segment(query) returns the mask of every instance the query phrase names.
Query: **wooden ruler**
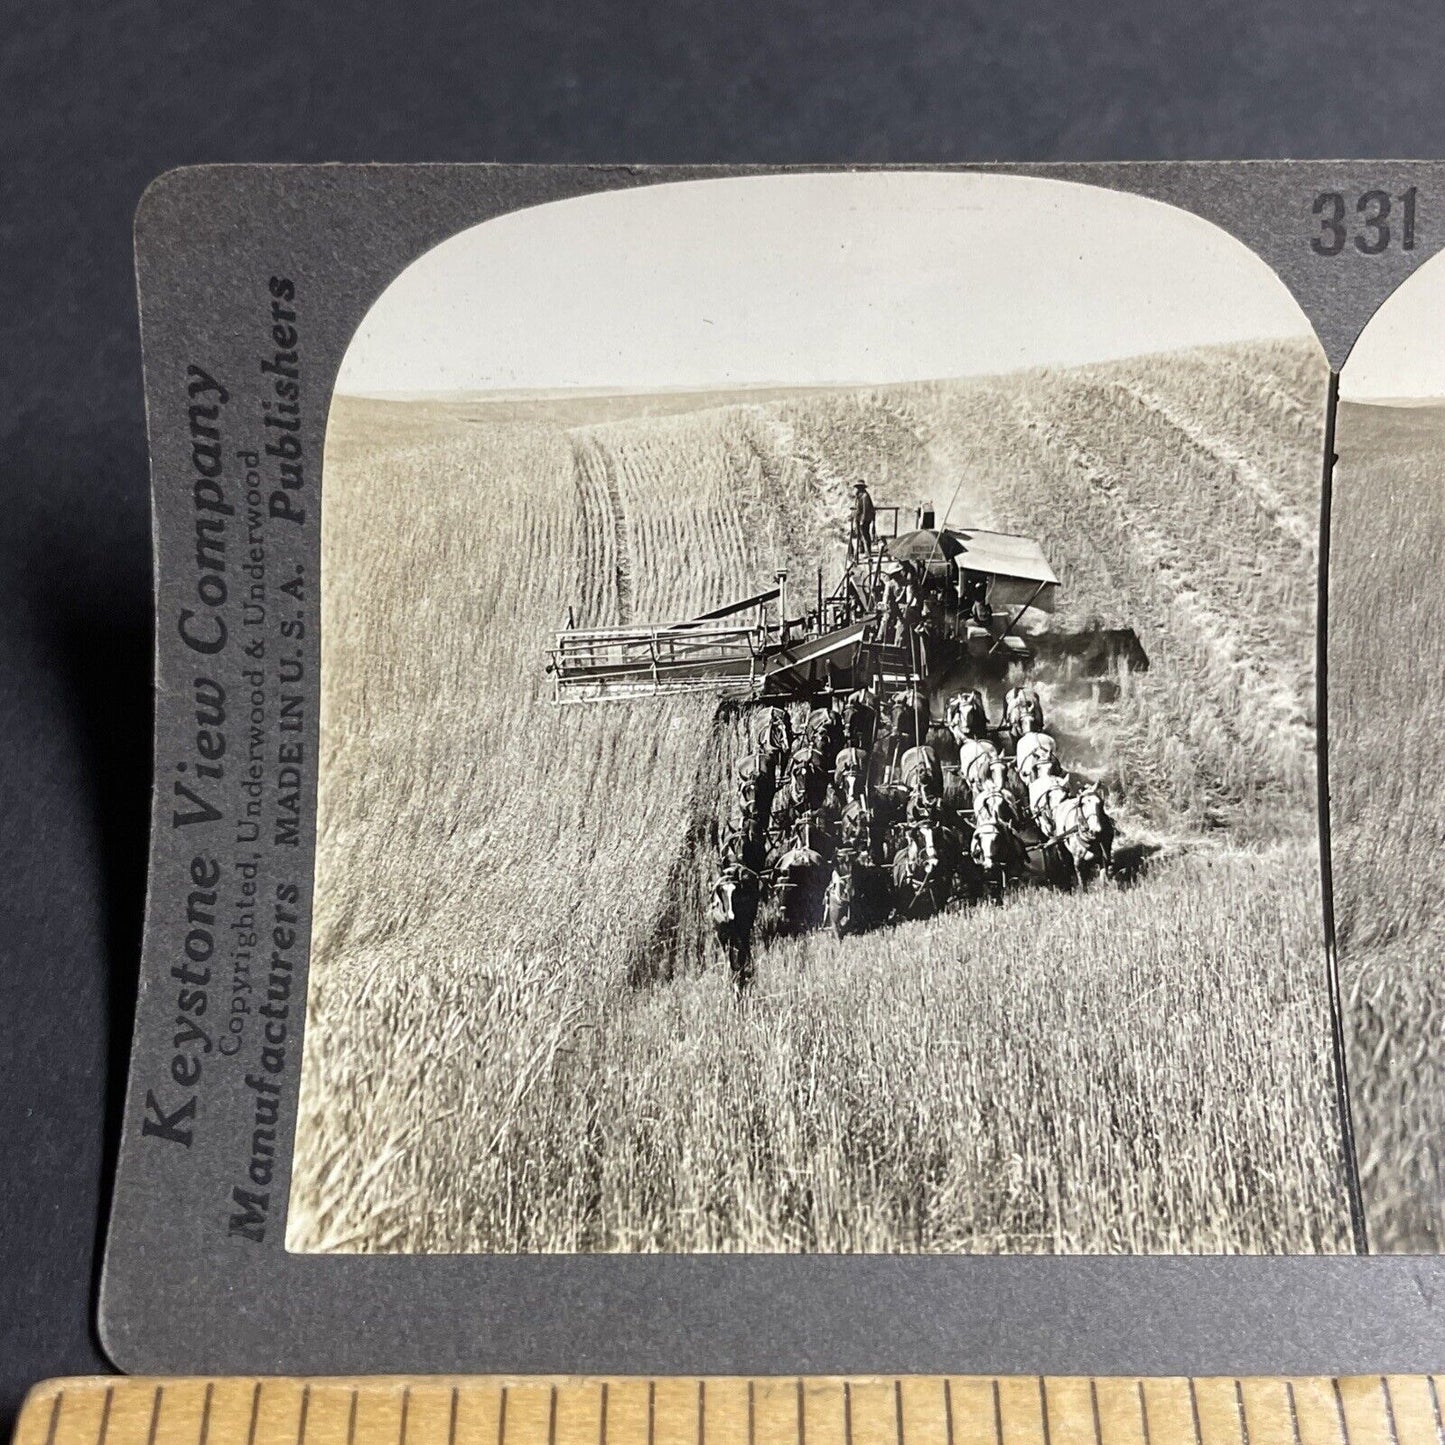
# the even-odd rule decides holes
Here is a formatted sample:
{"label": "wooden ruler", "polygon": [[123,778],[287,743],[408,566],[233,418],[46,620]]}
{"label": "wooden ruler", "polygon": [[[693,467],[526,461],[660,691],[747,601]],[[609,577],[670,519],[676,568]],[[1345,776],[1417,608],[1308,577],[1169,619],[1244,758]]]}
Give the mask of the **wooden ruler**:
{"label": "wooden ruler", "polygon": [[1440,1393],[1433,1376],[1198,1379],[1026,1377],[686,1378],[436,1377],[338,1378],[90,1378],[52,1381],[32,1390],[16,1426],[15,1445],[1445,1445]]}

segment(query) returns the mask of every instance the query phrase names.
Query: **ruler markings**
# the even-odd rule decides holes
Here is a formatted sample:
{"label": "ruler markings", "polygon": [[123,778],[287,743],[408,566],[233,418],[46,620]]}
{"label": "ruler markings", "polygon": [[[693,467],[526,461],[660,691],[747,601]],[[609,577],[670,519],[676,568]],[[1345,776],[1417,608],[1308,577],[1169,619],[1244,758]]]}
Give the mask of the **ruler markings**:
{"label": "ruler markings", "polygon": [[1244,1437],[1242,1403],[1237,1380],[1230,1378],[1201,1378],[1194,1381],[1200,1433],[1202,1445],[1240,1445]]}
{"label": "ruler markings", "polygon": [[1006,1445],[1046,1445],[1045,1432],[1047,1428],[1043,1407],[1043,1397],[1038,1376],[1000,1378],[995,1381],[999,1394],[999,1422]]}
{"label": "ruler markings", "polygon": [[1341,1439],[1344,1445],[1351,1445],[1349,1429],[1341,1388],[1340,1380],[1336,1377],[1331,1380],[1338,1417]]}
{"label": "ruler markings", "polygon": [[253,1388],[250,1418],[247,1435],[247,1445],[255,1445],[257,1427],[259,1416],[262,1386],[262,1381],[257,1380]]}
{"label": "ruler markings", "polygon": [[527,1445],[548,1445],[555,1427],[553,1415],[555,1382],[517,1379],[508,1384],[507,1433],[509,1439]]}
{"label": "ruler markings", "polygon": [[1148,1426],[1152,1445],[1198,1445],[1188,1381],[1182,1378],[1144,1379],[1139,1382],[1147,1407]]}
{"label": "ruler markings", "polygon": [[1291,1383],[1300,1436],[1305,1445],[1341,1445],[1342,1430],[1338,1408],[1334,1395],[1333,1380],[1318,1378],[1296,1378]]}
{"label": "ruler markings", "polygon": [[713,1445],[739,1445],[746,1440],[748,1429],[748,1396],[747,1383],[743,1378],[709,1378],[706,1382],[706,1438]]}
{"label": "ruler markings", "polygon": [[50,1411],[46,1436],[46,1445],[56,1445],[57,1436],[64,1396],[64,1389],[57,1389],[54,1396]]}
{"label": "ruler markings", "polygon": [[1254,1379],[1241,1380],[1240,1385],[1245,1430],[1251,1445],[1301,1445],[1296,1434],[1294,1413],[1286,1382],[1276,1379]]}
{"label": "ruler markings", "polygon": [[[651,1384],[649,1409],[650,1437],[658,1445],[697,1445],[701,1406],[697,1378],[661,1378]],[[790,1389],[787,1393],[787,1408],[790,1417],[795,1408],[793,1393]]]}
{"label": "ruler markings", "polygon": [[[851,1426],[850,1438],[853,1445],[898,1445],[897,1391],[893,1380],[860,1378],[848,1383]],[[767,1436],[770,1441],[784,1441],[785,1437],[780,1429]]]}
{"label": "ruler markings", "polygon": [[1391,1422],[1387,1417],[1380,1376],[1339,1379],[1337,1383],[1338,1398],[1351,1445],[1392,1445]]}
{"label": "ruler markings", "polygon": [[1102,1378],[1089,1380],[1089,1445],[1146,1445],[1143,1423],[1142,1382],[1137,1379]]}
{"label": "ruler markings", "polygon": [[1391,1414],[1392,1439],[1400,1445],[1440,1445],[1429,1387],[1429,1379],[1420,1377],[1391,1375],[1385,1377],[1382,1384]]}
{"label": "ruler markings", "polygon": [[1039,1380],[1037,1388],[1044,1438],[1052,1445],[1100,1445],[1100,1438],[1095,1423],[1097,1404],[1092,1381],[1079,1378],[1053,1377]]}
{"label": "ruler markings", "polygon": [[147,1431],[147,1445],[155,1445],[160,1415],[165,1389],[164,1385],[158,1384],[155,1389],[150,1418]]}
{"label": "ruler markings", "polygon": [[951,1445],[952,1424],[950,1416],[949,1380],[922,1376],[901,1378],[898,1382],[902,1411],[899,1423],[902,1438],[909,1445]]}
{"label": "ruler markings", "polygon": [[608,1433],[609,1445],[646,1445],[649,1433],[649,1382],[639,1379],[618,1379],[611,1382],[608,1411]]}
{"label": "ruler markings", "polygon": [[[344,1384],[317,1381],[309,1383],[303,1394],[298,1421],[297,1438],[313,1445],[339,1445],[355,1432],[350,1420],[352,1391]],[[218,1445],[233,1445],[234,1439],[223,1429],[215,1432]]]}
{"label": "ruler markings", "polygon": [[953,1437],[949,1445],[999,1445],[992,1390],[992,1380],[978,1377],[955,1377],[950,1380],[949,1400],[952,1412],[951,1421]]}
{"label": "ruler markings", "polygon": [[1400,1439],[1392,1396],[1387,1378],[1381,1374],[1379,1381],[1381,1395],[1384,1407],[1390,1445],[1400,1445]]}
{"label": "ruler markings", "polygon": [[1089,1378],[1090,1411],[1092,1428],[1095,1445],[1103,1445],[1103,1432],[1101,1422],[1097,1379]]}
{"label": "ruler markings", "polygon": [[68,1381],[35,1391],[18,1423],[14,1445],[339,1445],[501,1445],[881,1445],[1445,1445],[1440,1388],[1434,1376],[1382,1375],[1362,1377],[1167,1379],[1065,1377],[677,1378],[422,1380],[177,1379]]}

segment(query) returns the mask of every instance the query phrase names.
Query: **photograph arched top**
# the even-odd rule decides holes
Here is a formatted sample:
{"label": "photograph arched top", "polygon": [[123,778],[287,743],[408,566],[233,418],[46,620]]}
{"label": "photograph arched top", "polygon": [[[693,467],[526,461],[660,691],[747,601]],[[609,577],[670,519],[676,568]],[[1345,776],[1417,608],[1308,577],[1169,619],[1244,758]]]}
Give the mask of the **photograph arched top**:
{"label": "photograph arched top", "polygon": [[987,173],[834,172],[689,181],[598,194],[525,209],[460,232],[418,258],[381,295],[354,336],[339,373],[338,392],[377,396],[585,390],[632,391],[903,382],[1075,365],[1228,342],[1314,336],[1308,320],[1276,273],[1249,248],[1210,222],[1165,203],[1071,182]]}
{"label": "photograph arched top", "polygon": [[1445,404],[1445,345],[1441,344],[1437,320],[1445,311],[1445,266],[1439,256],[1426,261],[1388,296],[1363,329],[1348,356],[1340,378],[1340,393],[1343,400],[1378,403],[1427,401]]}

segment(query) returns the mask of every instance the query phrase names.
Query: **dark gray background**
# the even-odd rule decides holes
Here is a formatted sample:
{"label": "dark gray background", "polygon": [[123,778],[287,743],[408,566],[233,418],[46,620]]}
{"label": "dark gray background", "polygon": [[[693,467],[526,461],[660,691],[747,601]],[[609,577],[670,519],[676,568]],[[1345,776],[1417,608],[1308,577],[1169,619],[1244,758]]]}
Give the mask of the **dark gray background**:
{"label": "dark gray background", "polygon": [[147,180],[172,165],[215,160],[937,160],[1445,154],[1445,13],[1403,4],[1034,3],[746,5],[547,5],[228,7],[42,5],[6,5],[0,49],[0,747],[0,1063],[0,1124],[0,1416],[41,1375],[104,1369],[91,1326],[94,1267],[128,1040],[144,886],[150,719],[150,592],[146,460],[130,254],[130,215]]}

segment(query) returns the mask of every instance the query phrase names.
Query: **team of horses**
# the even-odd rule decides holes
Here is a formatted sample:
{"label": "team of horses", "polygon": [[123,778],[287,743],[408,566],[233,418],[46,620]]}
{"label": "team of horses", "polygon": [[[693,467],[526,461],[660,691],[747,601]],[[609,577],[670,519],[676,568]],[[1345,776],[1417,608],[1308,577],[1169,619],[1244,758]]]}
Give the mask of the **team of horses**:
{"label": "team of horses", "polygon": [[974,689],[949,697],[942,721],[930,720],[930,704],[917,679],[885,707],[868,688],[813,708],[799,727],[784,706],[759,707],[748,716],[748,749],[736,759],[718,845],[720,868],[710,902],[710,919],[739,986],[749,979],[754,932],[795,933],[829,926],[840,936],[893,922],[932,916],[963,902],[1002,901],[1009,888],[1030,883],[1070,887],[1113,872],[1114,825],[1098,785],[1075,781],[1064,768],[1035,688],[1010,688],[999,724],[992,725],[983,696]]}

